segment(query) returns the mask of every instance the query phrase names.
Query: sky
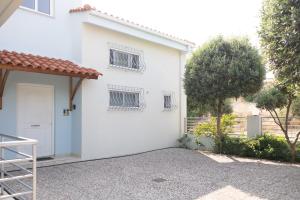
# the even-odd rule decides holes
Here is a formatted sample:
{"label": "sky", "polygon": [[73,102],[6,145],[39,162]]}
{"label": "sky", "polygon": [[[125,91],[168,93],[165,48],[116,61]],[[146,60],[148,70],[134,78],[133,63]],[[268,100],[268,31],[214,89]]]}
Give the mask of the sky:
{"label": "sky", "polygon": [[84,0],[84,2],[96,7],[98,10],[112,14],[158,30],[193,42],[198,46],[202,44],[206,41],[217,35],[232,36],[248,36],[252,44],[258,47],[258,42],[257,29],[259,25],[259,18],[262,0]]}

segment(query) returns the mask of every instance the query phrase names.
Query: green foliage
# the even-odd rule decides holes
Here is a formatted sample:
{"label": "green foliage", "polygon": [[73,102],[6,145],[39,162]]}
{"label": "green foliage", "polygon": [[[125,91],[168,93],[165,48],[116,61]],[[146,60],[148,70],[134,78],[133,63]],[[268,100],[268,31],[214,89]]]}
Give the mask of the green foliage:
{"label": "green foliage", "polygon": [[261,24],[259,32],[261,44],[264,53],[268,61],[271,68],[275,71],[277,76],[281,81],[286,82],[292,84],[299,84],[300,82],[300,35],[300,0],[264,0],[262,12],[261,17]]}
{"label": "green foliage", "polygon": [[248,102],[252,102],[250,103],[254,102],[255,98],[256,98],[256,94],[252,94],[254,95],[249,95],[245,97],[244,98],[245,101]]}
{"label": "green foliage", "polygon": [[[222,153],[230,155],[246,156],[244,152],[245,150],[245,138],[241,138],[226,136],[228,137],[224,137],[223,144],[223,148]],[[250,152],[249,153],[250,155]]]}
{"label": "green foliage", "polygon": [[268,111],[276,109],[280,109],[284,108],[287,104],[288,100],[288,96],[283,92],[277,88],[275,87],[269,87],[271,88],[266,88],[260,91],[256,96],[254,101],[255,101],[257,107],[263,109],[268,110]]}
{"label": "green foliage", "polygon": [[[204,122],[196,126],[195,129],[194,134],[197,136],[206,136],[211,137],[215,139],[217,134],[216,121],[216,117],[211,117],[209,122]],[[227,134],[231,132],[232,132],[232,128],[235,123],[235,115],[230,114],[226,114],[222,116],[221,121],[221,129],[223,134]]]}
{"label": "green foliage", "polygon": [[189,145],[188,147],[188,143],[192,142],[191,141],[191,139],[192,138],[188,137],[188,134],[184,134],[183,136],[178,139],[179,144],[180,142],[180,147],[183,148],[187,148],[188,149]]}
{"label": "green foliage", "polygon": [[[300,0],[264,0],[261,18],[261,24],[259,33],[264,55],[268,61],[269,65],[274,72],[279,83],[280,92],[274,92],[278,96],[274,98],[270,98],[270,94],[266,95],[259,99],[261,104],[257,106],[268,110],[272,114],[271,112],[275,113],[276,117],[272,116],[275,122],[278,124],[285,135],[286,140],[290,147],[293,161],[295,158],[295,146],[299,138],[300,131],[296,136],[296,139],[292,142],[288,136],[288,124],[287,119],[284,124],[279,120],[276,110],[276,108],[281,109],[286,106],[286,112],[285,116],[290,116],[290,106],[293,105],[299,91],[300,85]],[[292,106],[292,111],[297,112],[294,106]]]}
{"label": "green foliage", "polygon": [[261,58],[256,49],[250,45],[249,41],[246,39],[235,38],[226,40],[220,36],[210,41],[194,52],[191,58],[186,65],[185,80],[184,86],[189,99],[196,105],[210,105],[216,108],[217,102],[230,98],[235,97],[245,96],[249,94],[253,94],[261,88],[265,73]]}
{"label": "green foliage", "polygon": [[188,95],[187,98],[187,113],[188,117],[197,117],[207,115],[209,112],[209,105],[200,104],[198,105],[197,103],[193,102],[193,101]]}
{"label": "green foliage", "polygon": [[[187,101],[187,115],[190,117],[197,117],[205,115],[209,115],[216,116],[217,114],[216,108],[211,106],[212,105],[199,104],[201,105],[194,103],[188,96]],[[230,100],[228,99],[229,100],[225,100],[222,111],[222,114],[229,114],[233,112],[233,109]]]}
{"label": "green foliage", "polygon": [[292,112],[294,116],[300,117],[300,95],[298,95],[296,99],[294,101],[292,105]]}
{"label": "green foliage", "polygon": [[179,147],[193,150],[199,149],[199,148],[201,145],[197,140],[193,134],[184,134],[183,136],[178,139],[179,145],[180,143]]}
{"label": "green foliage", "polygon": [[[231,114],[233,111],[232,105],[230,99],[226,99],[224,102],[221,112],[222,116],[224,114]],[[217,111],[216,107],[209,106],[209,112],[212,116],[216,117],[218,115],[218,111]]]}
{"label": "green foliage", "polygon": [[[258,108],[264,109],[268,111],[272,117],[275,123],[278,125],[285,136],[285,138],[291,150],[291,154],[292,162],[296,161],[295,160],[296,154],[296,144],[300,136],[300,132],[297,133],[293,142],[289,136],[289,131],[288,127],[291,115],[291,111],[295,113],[292,114],[296,115],[298,111],[297,104],[297,100],[296,91],[294,87],[287,86],[284,84],[279,84],[279,85],[264,89],[257,94],[255,101]],[[278,109],[282,112],[284,107],[285,112],[284,116],[285,120],[279,117]]]}
{"label": "green foliage", "polygon": [[[290,161],[291,157],[290,149],[284,138],[285,137],[275,136],[266,134],[253,139],[242,138],[226,137],[225,136],[223,144],[223,153],[225,154],[234,155],[264,159],[276,160],[283,161]],[[300,154],[300,145],[298,148],[298,154],[297,161],[300,161],[299,152]]]}

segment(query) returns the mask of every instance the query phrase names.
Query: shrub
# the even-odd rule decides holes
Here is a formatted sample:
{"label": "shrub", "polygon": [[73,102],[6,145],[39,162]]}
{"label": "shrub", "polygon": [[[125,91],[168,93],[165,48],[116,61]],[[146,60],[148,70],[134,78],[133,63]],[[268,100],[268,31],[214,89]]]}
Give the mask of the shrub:
{"label": "shrub", "polygon": [[[216,117],[212,117],[211,116],[210,121],[202,123],[197,125],[195,129],[194,134],[200,141],[200,136],[204,136],[212,138],[214,141],[214,148],[216,152],[219,152],[220,146],[220,138],[218,138],[216,122]],[[221,119],[221,124],[220,128],[223,136],[221,139],[221,141],[223,141],[227,134],[231,132],[232,132],[232,128],[235,123],[235,115],[231,114],[224,114]]]}
{"label": "shrub", "polygon": [[258,148],[259,148],[257,152],[258,153],[258,157],[263,158],[275,160],[281,160],[288,161],[291,159],[290,152],[289,148],[286,142],[284,137],[280,136],[273,136],[265,134],[264,136],[258,138],[259,145]]}
{"label": "shrub", "polygon": [[188,143],[191,142],[191,138],[187,136],[189,135],[185,134],[183,136],[178,139],[178,143],[179,142],[181,148],[188,148]]}
{"label": "shrub", "polygon": [[240,150],[244,148],[244,143],[242,138],[239,138],[231,137],[228,136],[224,138],[223,143],[223,152],[221,152],[225,154],[236,155],[241,155],[242,151]]}
{"label": "shrub", "polygon": [[[285,161],[289,161],[291,157],[290,154],[290,150],[284,138],[280,136],[275,136],[267,134],[252,139],[244,138],[225,137],[223,144],[223,151],[222,153],[226,154],[242,156],[274,160]],[[300,161],[300,144],[298,147],[298,155],[297,160]]]}
{"label": "shrub", "polygon": [[[194,133],[197,136],[206,136],[211,137],[215,139],[217,134],[216,119],[216,117],[212,117],[211,116],[210,121],[201,123],[196,126]],[[235,115],[231,114],[224,114],[221,119],[221,130],[222,134],[226,135],[232,131],[232,128],[235,123]]]}
{"label": "shrub", "polygon": [[199,144],[197,140],[193,134],[184,134],[183,136],[178,139],[179,145],[179,147],[189,149],[195,150],[200,148],[201,144]]}

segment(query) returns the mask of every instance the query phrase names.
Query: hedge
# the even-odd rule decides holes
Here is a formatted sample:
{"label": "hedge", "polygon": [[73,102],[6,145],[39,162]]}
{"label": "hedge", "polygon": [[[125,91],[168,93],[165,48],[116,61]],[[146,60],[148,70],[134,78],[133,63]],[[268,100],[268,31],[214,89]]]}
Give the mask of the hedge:
{"label": "hedge", "polygon": [[[290,154],[290,150],[286,142],[284,137],[265,134],[266,135],[256,137],[252,139],[246,138],[239,138],[227,136],[224,138],[223,145],[223,149],[222,153],[225,154],[242,156],[247,157],[252,157],[256,158],[283,161],[290,161],[291,157]],[[300,144],[298,147],[296,162],[300,162]]]}

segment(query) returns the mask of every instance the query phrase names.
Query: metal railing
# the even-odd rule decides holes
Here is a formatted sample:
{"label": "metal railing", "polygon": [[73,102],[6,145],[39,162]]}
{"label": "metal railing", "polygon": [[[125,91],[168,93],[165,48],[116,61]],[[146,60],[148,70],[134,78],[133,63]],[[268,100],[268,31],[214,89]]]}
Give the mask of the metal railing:
{"label": "metal railing", "polygon": [[185,128],[185,133],[189,133],[194,131],[194,129],[197,125],[202,123],[205,122],[209,121],[210,118],[208,117],[188,117],[186,118],[185,119],[185,123],[184,130]]}
{"label": "metal railing", "polygon": [[[0,134],[0,150],[1,158],[0,163],[1,171],[0,184],[1,190],[0,199],[9,199],[15,198],[22,199],[26,196],[32,197],[32,200],[36,200],[36,146],[37,142],[36,140],[19,137],[16,137],[3,134]],[[25,148],[24,147],[31,148],[32,155],[20,152],[20,149]],[[27,169],[20,164],[30,162],[32,163],[32,170]],[[23,190],[19,191],[13,187],[13,182],[17,182],[18,184],[22,186]],[[28,179],[32,179],[32,185],[28,184],[29,183],[24,181]],[[12,169],[13,166],[14,170],[13,171],[5,169]],[[13,173],[17,171],[19,173]]]}
{"label": "metal railing", "polygon": [[[277,135],[283,136],[282,130],[281,129],[274,121],[272,117],[261,117],[261,126],[262,134],[266,134],[265,133]],[[289,136],[291,139],[295,138],[295,137],[297,133],[300,129],[300,119],[298,118],[291,118],[293,119],[289,119],[288,127],[289,129]],[[285,117],[280,117],[280,121],[284,124]]]}
{"label": "metal railing", "polygon": [[247,117],[239,116],[235,118],[235,123],[232,128],[232,132],[230,133],[229,134],[229,135],[234,136],[246,136],[247,134]]}
{"label": "metal railing", "polygon": [[[247,118],[245,117],[236,117],[235,120],[235,124],[232,128],[232,133],[230,133],[230,135],[239,136],[246,136],[247,132]],[[185,133],[189,133],[194,131],[195,127],[199,124],[209,121],[211,119],[208,117],[189,117],[185,118]]]}

